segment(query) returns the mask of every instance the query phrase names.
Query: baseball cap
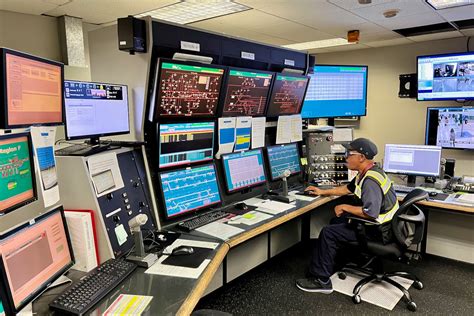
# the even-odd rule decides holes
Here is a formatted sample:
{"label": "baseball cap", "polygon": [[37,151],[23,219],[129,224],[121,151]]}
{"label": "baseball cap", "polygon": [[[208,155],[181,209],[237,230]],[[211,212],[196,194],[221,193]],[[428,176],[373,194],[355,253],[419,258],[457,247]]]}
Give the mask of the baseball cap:
{"label": "baseball cap", "polygon": [[363,138],[358,138],[347,144],[342,145],[348,150],[351,151],[355,151],[362,154],[368,159],[373,159],[374,157],[378,152],[376,145],[371,141],[369,139]]}

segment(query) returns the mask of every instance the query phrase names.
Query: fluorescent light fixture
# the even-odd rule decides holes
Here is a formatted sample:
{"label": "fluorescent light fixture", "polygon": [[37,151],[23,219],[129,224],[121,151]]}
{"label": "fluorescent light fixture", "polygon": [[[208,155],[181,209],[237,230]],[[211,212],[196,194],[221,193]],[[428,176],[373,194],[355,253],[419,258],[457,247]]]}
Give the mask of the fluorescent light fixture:
{"label": "fluorescent light fixture", "polygon": [[155,18],[180,24],[187,24],[203,20],[245,11],[251,9],[250,7],[236,3],[231,0],[182,0],[182,1],[163,7],[136,15],[138,17],[148,16],[149,15]]}
{"label": "fluorescent light fixture", "polygon": [[294,44],[287,45],[283,45],[283,47],[299,50],[307,50],[321,48],[332,47],[346,45],[355,44],[355,42],[348,42],[347,39],[341,38],[332,38],[334,39],[329,39],[317,41],[313,41]]}
{"label": "fluorescent light fixture", "polygon": [[474,0],[425,0],[428,4],[434,8],[434,9],[439,10],[455,7],[468,5],[473,4],[474,4]]}

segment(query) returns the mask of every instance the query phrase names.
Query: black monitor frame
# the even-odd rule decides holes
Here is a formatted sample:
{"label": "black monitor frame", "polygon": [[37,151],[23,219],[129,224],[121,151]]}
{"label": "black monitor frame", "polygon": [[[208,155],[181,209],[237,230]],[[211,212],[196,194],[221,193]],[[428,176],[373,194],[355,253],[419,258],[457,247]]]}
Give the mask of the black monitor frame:
{"label": "black monitor frame", "polygon": [[[169,170],[173,168],[179,167],[180,168],[192,166],[197,164],[206,163],[213,161],[214,154],[216,149],[216,138],[218,133],[217,128],[218,128],[216,119],[198,120],[185,120],[187,119],[182,120],[176,120],[159,122],[155,124],[156,128],[156,140],[157,146],[156,150],[157,156],[157,164],[158,169],[165,170]],[[214,124],[213,138],[212,151],[212,158],[200,161],[185,163],[162,167],[160,164],[161,149],[160,126],[163,124],[170,124],[203,123],[207,123],[212,121]]]}
{"label": "black monitor frame", "polygon": [[[243,116],[262,117],[266,115],[267,110],[271,94],[274,81],[276,77],[276,73],[274,72],[255,69],[247,68],[227,67],[225,76],[222,84],[223,86],[221,92],[221,96],[219,101],[217,113],[219,117],[236,117]],[[270,80],[270,84],[268,88],[268,92],[267,97],[265,101],[264,109],[262,113],[257,115],[249,115],[242,113],[238,115],[224,115],[225,102],[227,97],[227,89],[230,79],[230,71],[234,71],[253,72],[263,74],[269,74],[272,76]]]}
{"label": "black monitor frame", "polygon": [[0,212],[0,215],[5,214],[9,212],[14,211],[38,199],[36,181],[36,177],[33,148],[32,140],[31,136],[29,132],[24,133],[8,134],[0,135],[0,140],[4,140],[14,138],[23,137],[27,137],[27,139],[29,154],[30,168],[32,181],[33,193],[33,197],[11,206]]}
{"label": "black monitor frame", "polygon": [[[365,107],[364,114],[358,115],[353,115],[321,116],[316,116],[308,118],[302,118],[304,119],[308,119],[329,118],[337,118],[356,117],[360,117],[367,116],[368,91],[368,82],[369,78],[368,65],[339,65],[319,64],[315,64],[314,67],[326,67],[324,66],[331,67],[363,67],[367,69],[366,71],[365,92]],[[300,113],[301,113],[304,105],[304,99],[302,104]],[[311,73],[307,75],[309,76],[311,81],[311,76],[311,75],[315,73]],[[309,87],[309,83],[310,81],[308,81],[308,89]],[[305,92],[305,96],[306,98],[306,94]]]}
{"label": "black monitor frame", "polygon": [[[25,53],[6,48],[0,48],[0,61],[1,81],[2,83],[0,87],[0,101],[4,103],[1,111],[0,109],[0,129],[11,129],[27,127],[33,125],[52,126],[64,124],[64,64],[59,62],[43,58]],[[61,121],[44,123],[40,122],[36,122],[31,124],[19,124],[13,125],[8,123],[8,105],[7,84],[6,55],[8,54],[25,58],[44,63],[60,67],[61,81],[61,89],[60,93],[61,97]]]}
{"label": "black monitor frame", "polygon": [[74,264],[75,260],[66,220],[62,204],[34,219],[34,224],[30,220],[16,227],[2,235],[0,235],[0,239],[7,238],[23,229],[27,229],[28,227],[36,225],[37,222],[42,220],[59,212],[61,216],[64,225],[65,235],[67,240],[71,261],[52,276],[48,281],[44,283],[26,299],[16,309],[8,282],[3,261],[2,255],[0,252],[0,298],[3,304],[7,316],[16,314],[29,303],[33,301],[45,291],[46,291],[53,282],[55,280],[69,270]]}
{"label": "black monitor frame", "polygon": [[[155,94],[153,102],[155,103],[150,106],[153,108],[153,122],[160,122],[164,121],[169,122],[176,120],[196,120],[209,119],[216,118],[218,111],[222,93],[224,85],[224,81],[226,74],[226,66],[219,65],[215,64],[207,64],[195,62],[174,60],[172,59],[161,58],[157,60],[158,64],[158,73],[156,77],[157,82],[155,83],[156,89]],[[183,115],[161,115],[159,106],[158,102],[160,98],[160,85],[163,68],[162,70],[162,63],[169,63],[182,65],[189,66],[194,66],[198,67],[219,69],[223,70],[220,85],[219,91],[213,114],[205,114],[195,115],[195,114],[187,116]]]}
{"label": "black monitor frame", "polygon": [[[212,163],[207,163],[190,166],[182,168],[162,171],[158,173],[158,189],[160,197],[161,203],[161,208],[159,206],[160,214],[164,220],[169,223],[178,220],[178,221],[185,217],[189,217],[198,213],[203,212],[211,208],[220,206],[224,202],[223,199],[220,187],[218,174],[217,169],[213,161]],[[163,185],[161,177],[164,174],[175,172],[183,171],[183,170],[203,167],[212,166],[214,170],[216,177],[217,186],[219,193],[220,201],[215,203],[193,209],[178,215],[168,216],[165,198],[163,190]]]}
{"label": "black monitor frame", "polygon": [[227,156],[232,155],[239,153],[243,153],[251,151],[259,151],[261,156],[262,156],[262,163],[265,164],[265,162],[263,152],[261,148],[257,148],[255,149],[251,149],[249,150],[224,154],[221,157],[222,171],[224,178],[224,182],[225,182],[224,186],[227,194],[233,194],[238,192],[245,193],[250,189],[255,187],[262,186],[267,184],[267,180],[268,178],[266,174],[265,166],[262,166],[265,178],[265,181],[253,184],[243,187],[236,189],[230,190],[229,186],[228,185],[228,180],[226,170],[225,163],[223,158]]}
{"label": "black monitor frame", "polygon": [[295,144],[298,157],[298,163],[300,170],[301,171],[291,173],[289,177],[294,177],[292,176],[300,175],[303,171],[303,169],[301,163],[301,157],[299,147],[297,141],[293,143],[279,144],[266,147],[265,151],[268,164],[268,170],[270,177],[270,181],[277,181],[283,178],[282,177],[282,176],[275,178],[274,178],[272,173],[271,168],[269,149],[271,148],[282,147],[290,145]]}
{"label": "black monitor frame", "polygon": [[64,95],[63,101],[64,99],[63,106],[63,119],[65,123],[65,136],[67,140],[74,140],[85,139],[89,138],[92,145],[93,144],[98,144],[100,137],[112,136],[129,134],[131,129],[130,122],[130,107],[128,86],[125,84],[116,83],[94,82],[90,81],[68,80],[64,81],[71,82],[89,84],[89,83],[94,84],[99,84],[117,86],[124,86],[127,90],[127,109],[128,131],[115,132],[95,134],[68,137],[68,130],[66,116],[66,99]]}
{"label": "black monitor frame", "polygon": [[[274,119],[277,118],[282,115],[293,115],[300,114],[301,112],[304,101],[307,91],[309,84],[309,80],[310,80],[309,76],[305,75],[301,75],[292,73],[275,73],[273,81],[270,92],[268,98],[266,109],[265,116],[270,119]],[[271,105],[272,105],[272,100],[274,97],[274,93],[276,93],[275,88],[277,82],[277,78],[279,75],[283,76],[299,78],[304,78],[307,80],[303,95],[302,96],[301,102],[299,106],[299,110],[295,113],[280,113],[276,115],[271,114],[269,113]]]}

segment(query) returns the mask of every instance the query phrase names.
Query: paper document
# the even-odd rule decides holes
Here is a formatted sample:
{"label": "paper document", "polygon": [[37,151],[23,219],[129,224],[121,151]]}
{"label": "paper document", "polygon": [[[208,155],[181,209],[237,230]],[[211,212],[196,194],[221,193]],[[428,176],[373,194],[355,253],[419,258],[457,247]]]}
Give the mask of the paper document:
{"label": "paper document", "polygon": [[37,127],[33,126],[31,129],[31,134],[35,155],[37,159],[35,161],[36,169],[40,171],[41,186],[39,185],[42,193],[45,207],[51,206],[57,203],[60,199],[56,163],[54,152],[54,144],[56,131],[56,127]]}
{"label": "paper document", "polygon": [[251,226],[266,220],[272,218],[272,216],[267,214],[256,211],[251,211],[241,215],[239,215],[232,218],[226,223],[231,224],[242,224]]}
{"label": "paper document", "polygon": [[265,143],[265,132],[266,118],[264,117],[254,117],[256,118],[252,118],[252,133],[251,137],[252,149],[263,147],[264,147]]}
{"label": "paper document", "polygon": [[292,191],[288,193],[290,196],[294,196],[297,199],[304,201],[314,201],[319,196],[311,196],[296,194],[296,193],[300,191]]}
{"label": "paper document", "polygon": [[252,117],[237,117],[236,122],[236,141],[234,149],[234,151],[239,151],[248,150],[250,147],[251,135],[251,131]]}
{"label": "paper document", "polygon": [[177,277],[190,278],[197,279],[202,273],[210,262],[210,259],[204,260],[198,268],[192,268],[162,264],[163,261],[169,257],[165,253],[171,253],[172,249],[177,247],[183,245],[194,247],[199,247],[203,248],[216,249],[219,244],[214,242],[195,241],[193,240],[177,239],[169,246],[163,251],[164,255],[161,256],[158,261],[145,271],[145,273],[152,274],[164,275]]}
{"label": "paper document", "polygon": [[89,157],[87,161],[90,175],[93,184],[95,188],[97,197],[100,197],[108,193],[112,192],[116,190],[124,187],[123,181],[119,167],[116,153],[112,152],[110,153],[100,154]]}
{"label": "paper document", "polygon": [[114,301],[102,315],[105,316],[114,316],[137,315],[141,315],[142,313],[147,307],[153,298],[152,296],[130,295],[124,294],[120,294],[118,298]]}
{"label": "paper document", "polygon": [[291,116],[279,116],[278,119],[277,127],[276,144],[281,144],[290,143],[291,141]]}
{"label": "paper document", "polygon": [[346,151],[345,147],[340,144],[333,144],[329,146],[331,147],[330,148],[331,154],[345,153]]}
{"label": "paper document", "polygon": [[235,227],[232,226],[219,221],[216,221],[200,227],[195,230],[198,231],[208,235],[216,237],[223,240],[227,240],[231,237],[240,233],[244,231],[243,229]]}
{"label": "paper document", "polygon": [[261,200],[263,201],[255,205],[256,206],[258,207],[257,210],[263,212],[275,215],[286,211],[291,209],[295,207],[295,203],[289,203],[289,204],[281,202],[268,200]]}
{"label": "paper document", "polygon": [[230,118],[219,118],[218,121],[218,151],[216,154],[216,158],[219,159],[222,154],[230,153],[233,152],[235,141],[236,124],[236,120],[235,116]]}
{"label": "paper document", "polygon": [[302,118],[300,114],[298,114],[290,116],[291,124],[291,142],[293,142],[302,141],[303,137],[302,136]]}
{"label": "paper document", "polygon": [[352,128],[334,128],[333,133],[333,141],[338,142],[351,142],[353,139],[353,132]]}
{"label": "paper document", "polygon": [[469,204],[473,204],[474,206],[474,194],[464,193],[463,194],[459,194],[459,195],[455,200],[455,201],[464,203]]}

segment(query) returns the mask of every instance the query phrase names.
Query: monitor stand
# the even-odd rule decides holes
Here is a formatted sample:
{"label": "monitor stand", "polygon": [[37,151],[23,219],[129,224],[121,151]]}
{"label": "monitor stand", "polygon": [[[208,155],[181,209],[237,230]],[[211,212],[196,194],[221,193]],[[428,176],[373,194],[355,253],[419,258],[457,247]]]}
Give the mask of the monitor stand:
{"label": "monitor stand", "polygon": [[408,175],[407,178],[407,186],[410,187],[416,187],[416,176],[414,175]]}

